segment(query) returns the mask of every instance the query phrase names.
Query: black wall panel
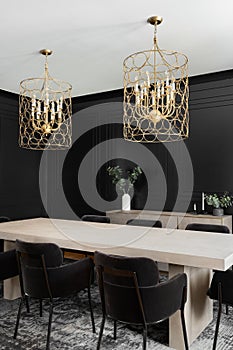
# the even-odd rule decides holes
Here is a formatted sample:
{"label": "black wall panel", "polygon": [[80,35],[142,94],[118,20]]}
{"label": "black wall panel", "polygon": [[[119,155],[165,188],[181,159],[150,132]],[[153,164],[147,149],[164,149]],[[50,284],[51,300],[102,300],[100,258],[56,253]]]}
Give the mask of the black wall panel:
{"label": "black wall panel", "polygon": [[40,197],[39,184],[39,168],[41,152],[27,150],[21,149],[18,145],[18,96],[13,94],[2,91],[0,93],[0,178],[0,215],[8,216],[12,219],[18,219],[23,218],[36,217],[45,215]]}
{"label": "black wall panel", "polygon": [[[167,144],[144,144],[139,148],[135,145],[135,158],[132,154],[132,143],[122,140],[122,109],[123,91],[119,90],[73,98],[73,119],[74,139],[80,130],[83,129],[69,152],[64,156],[63,152],[49,152],[44,173],[44,177],[48,214],[55,217],[73,218],[59,200],[64,197],[74,214],[80,217],[87,213],[99,213],[105,211],[88,202],[84,197],[79,185],[78,178],[83,161],[92,151],[84,190],[89,188],[90,173],[95,181],[98,194],[107,204],[106,209],[120,208],[120,199],[116,201],[117,194],[106,171],[107,166],[118,162],[126,170],[134,166],[136,158],[141,160],[143,166],[144,174],[135,185],[135,194],[132,201],[132,208],[139,209],[144,207],[149,193],[152,199],[147,209],[160,209],[163,193],[166,192],[164,210],[171,210],[191,210],[195,201],[200,209],[201,201],[201,192],[216,192],[233,191],[233,70],[190,78],[190,138],[183,143],[178,142]],[[39,172],[41,155],[40,151],[22,150],[18,145],[18,96],[1,91],[0,96],[0,215],[7,215],[14,219],[46,215],[42,204],[39,186]],[[190,185],[192,177],[188,169],[192,163],[194,180],[193,189]],[[106,149],[100,148],[96,147],[106,143]],[[100,165],[96,172],[96,165],[99,161]],[[164,177],[165,185],[159,180]],[[61,186],[63,193],[59,194]],[[61,175],[58,171],[62,167]]]}
{"label": "black wall panel", "polygon": [[[232,160],[233,138],[233,70],[222,72],[196,77],[190,78],[190,100],[189,104],[190,116],[190,137],[184,143],[190,158],[189,160],[186,152],[180,142],[175,142],[167,147],[165,144],[148,144],[144,145],[153,155],[162,168],[166,179],[167,191],[166,202],[164,208],[166,210],[173,210],[175,205],[176,210],[192,210],[194,202],[197,203],[198,209],[201,209],[201,192],[221,192],[228,191],[233,192],[233,164]],[[135,195],[131,203],[135,209],[143,208],[147,189],[146,177],[155,175],[150,173],[151,163],[148,161],[146,168],[146,176],[135,184]],[[92,105],[117,100],[122,100],[122,94],[120,97],[118,91],[116,96],[113,92],[109,92],[105,100],[104,95],[86,96],[85,107]],[[111,184],[109,185],[109,176],[102,169],[100,181],[101,195],[105,198],[111,200],[112,192]],[[193,167],[194,184],[192,189],[189,179],[188,164],[191,160]],[[160,209],[158,204],[160,199],[155,190],[154,203],[147,209]],[[121,129],[111,125],[108,127],[114,129],[109,133],[114,137],[120,137]],[[82,98],[74,100],[74,108],[82,108]],[[179,192],[180,180],[181,175],[183,183],[182,192],[177,200],[177,193]],[[124,147],[127,160],[127,141]],[[119,160],[122,156],[122,152],[119,152]],[[102,130],[102,139],[104,136],[104,130]],[[120,114],[119,120],[123,117]],[[111,124],[111,114],[109,118]],[[91,207],[87,209],[91,212]]]}
{"label": "black wall panel", "polygon": [[193,201],[198,201],[200,192],[220,192],[229,191],[233,194],[233,164],[232,160],[233,138],[233,71],[229,71],[227,76],[225,74],[221,80],[218,72],[218,79],[214,81],[203,81],[198,84],[191,85],[190,90],[190,137],[186,142],[193,163],[194,175],[194,182]]}

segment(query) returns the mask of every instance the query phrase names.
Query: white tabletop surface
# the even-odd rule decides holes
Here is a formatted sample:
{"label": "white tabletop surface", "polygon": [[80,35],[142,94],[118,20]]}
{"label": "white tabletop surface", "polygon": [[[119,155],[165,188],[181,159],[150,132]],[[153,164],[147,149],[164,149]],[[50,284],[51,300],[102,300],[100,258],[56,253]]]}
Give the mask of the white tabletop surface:
{"label": "white tabletop surface", "polygon": [[77,221],[55,219],[37,218],[32,219],[0,223],[0,238],[11,241],[18,239],[35,242],[51,242],[56,243],[63,248],[81,250],[92,252],[96,250],[100,250],[110,253],[134,256],[146,256],[158,261],[181,265],[223,270],[228,269],[233,263],[233,234],[228,234],[212,233],[172,229],[150,228],[125,225],[107,224],[93,223]]}

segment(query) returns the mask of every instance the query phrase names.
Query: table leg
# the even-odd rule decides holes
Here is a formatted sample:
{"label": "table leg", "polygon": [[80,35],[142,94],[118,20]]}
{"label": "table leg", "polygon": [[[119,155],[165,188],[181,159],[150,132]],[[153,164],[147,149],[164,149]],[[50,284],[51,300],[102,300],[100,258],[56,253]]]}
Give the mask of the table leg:
{"label": "table leg", "polygon": [[[187,296],[187,301],[185,307],[185,316],[187,332],[189,344],[193,342],[210,322],[213,318],[213,302],[207,297],[206,293],[210,284],[212,275],[212,271],[208,269],[198,268],[193,267],[169,264],[169,279],[178,273],[186,273],[188,281]],[[183,336],[180,318],[180,312],[178,311],[169,319],[169,346],[178,350],[183,350],[184,348]]]}
{"label": "table leg", "polygon": [[[3,286],[3,297],[6,299],[12,300],[17,298],[21,296],[21,293],[19,281],[19,277],[17,275],[16,277],[10,278],[4,281]],[[5,239],[4,244],[4,251],[7,251],[15,248],[15,243],[10,241],[6,241]]]}

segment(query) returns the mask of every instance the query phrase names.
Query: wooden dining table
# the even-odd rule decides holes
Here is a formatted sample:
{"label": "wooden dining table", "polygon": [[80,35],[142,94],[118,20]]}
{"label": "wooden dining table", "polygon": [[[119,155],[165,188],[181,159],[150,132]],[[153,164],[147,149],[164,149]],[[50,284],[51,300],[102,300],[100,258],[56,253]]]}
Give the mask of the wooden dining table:
{"label": "wooden dining table", "polygon": [[[4,240],[4,249],[7,250],[12,248],[16,239],[33,242],[53,242],[65,249],[92,253],[97,250],[107,253],[131,256],[141,256],[151,258],[157,261],[168,263],[169,269],[169,278],[179,273],[186,272],[188,279],[188,287],[187,302],[185,308],[185,315],[189,344],[191,344],[205,328],[213,318],[213,303],[206,295],[211,279],[213,269],[225,271],[233,264],[233,235],[172,229],[140,227],[125,225],[94,223],[46,218],[36,218],[25,220],[13,221],[0,224],[0,238]],[[175,349],[183,350],[184,348],[180,318],[178,312],[169,319],[169,346]],[[4,286],[4,296],[11,299],[17,297],[19,291],[17,287],[18,279],[14,278],[6,282]]]}

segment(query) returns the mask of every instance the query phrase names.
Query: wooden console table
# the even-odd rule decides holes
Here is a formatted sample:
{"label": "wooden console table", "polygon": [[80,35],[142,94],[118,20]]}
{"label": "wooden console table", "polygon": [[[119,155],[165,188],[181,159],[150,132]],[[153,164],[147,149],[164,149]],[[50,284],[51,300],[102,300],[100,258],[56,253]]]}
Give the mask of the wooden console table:
{"label": "wooden console table", "polygon": [[164,212],[141,210],[134,210],[128,211],[116,210],[111,211],[107,211],[106,214],[110,219],[112,224],[126,224],[127,221],[131,219],[159,220],[162,222],[162,228],[168,228],[185,229],[188,224],[193,223],[211,224],[224,225],[228,227],[231,233],[232,231],[232,215],[217,216],[206,214],[208,215],[197,215],[189,213],[173,212]]}

